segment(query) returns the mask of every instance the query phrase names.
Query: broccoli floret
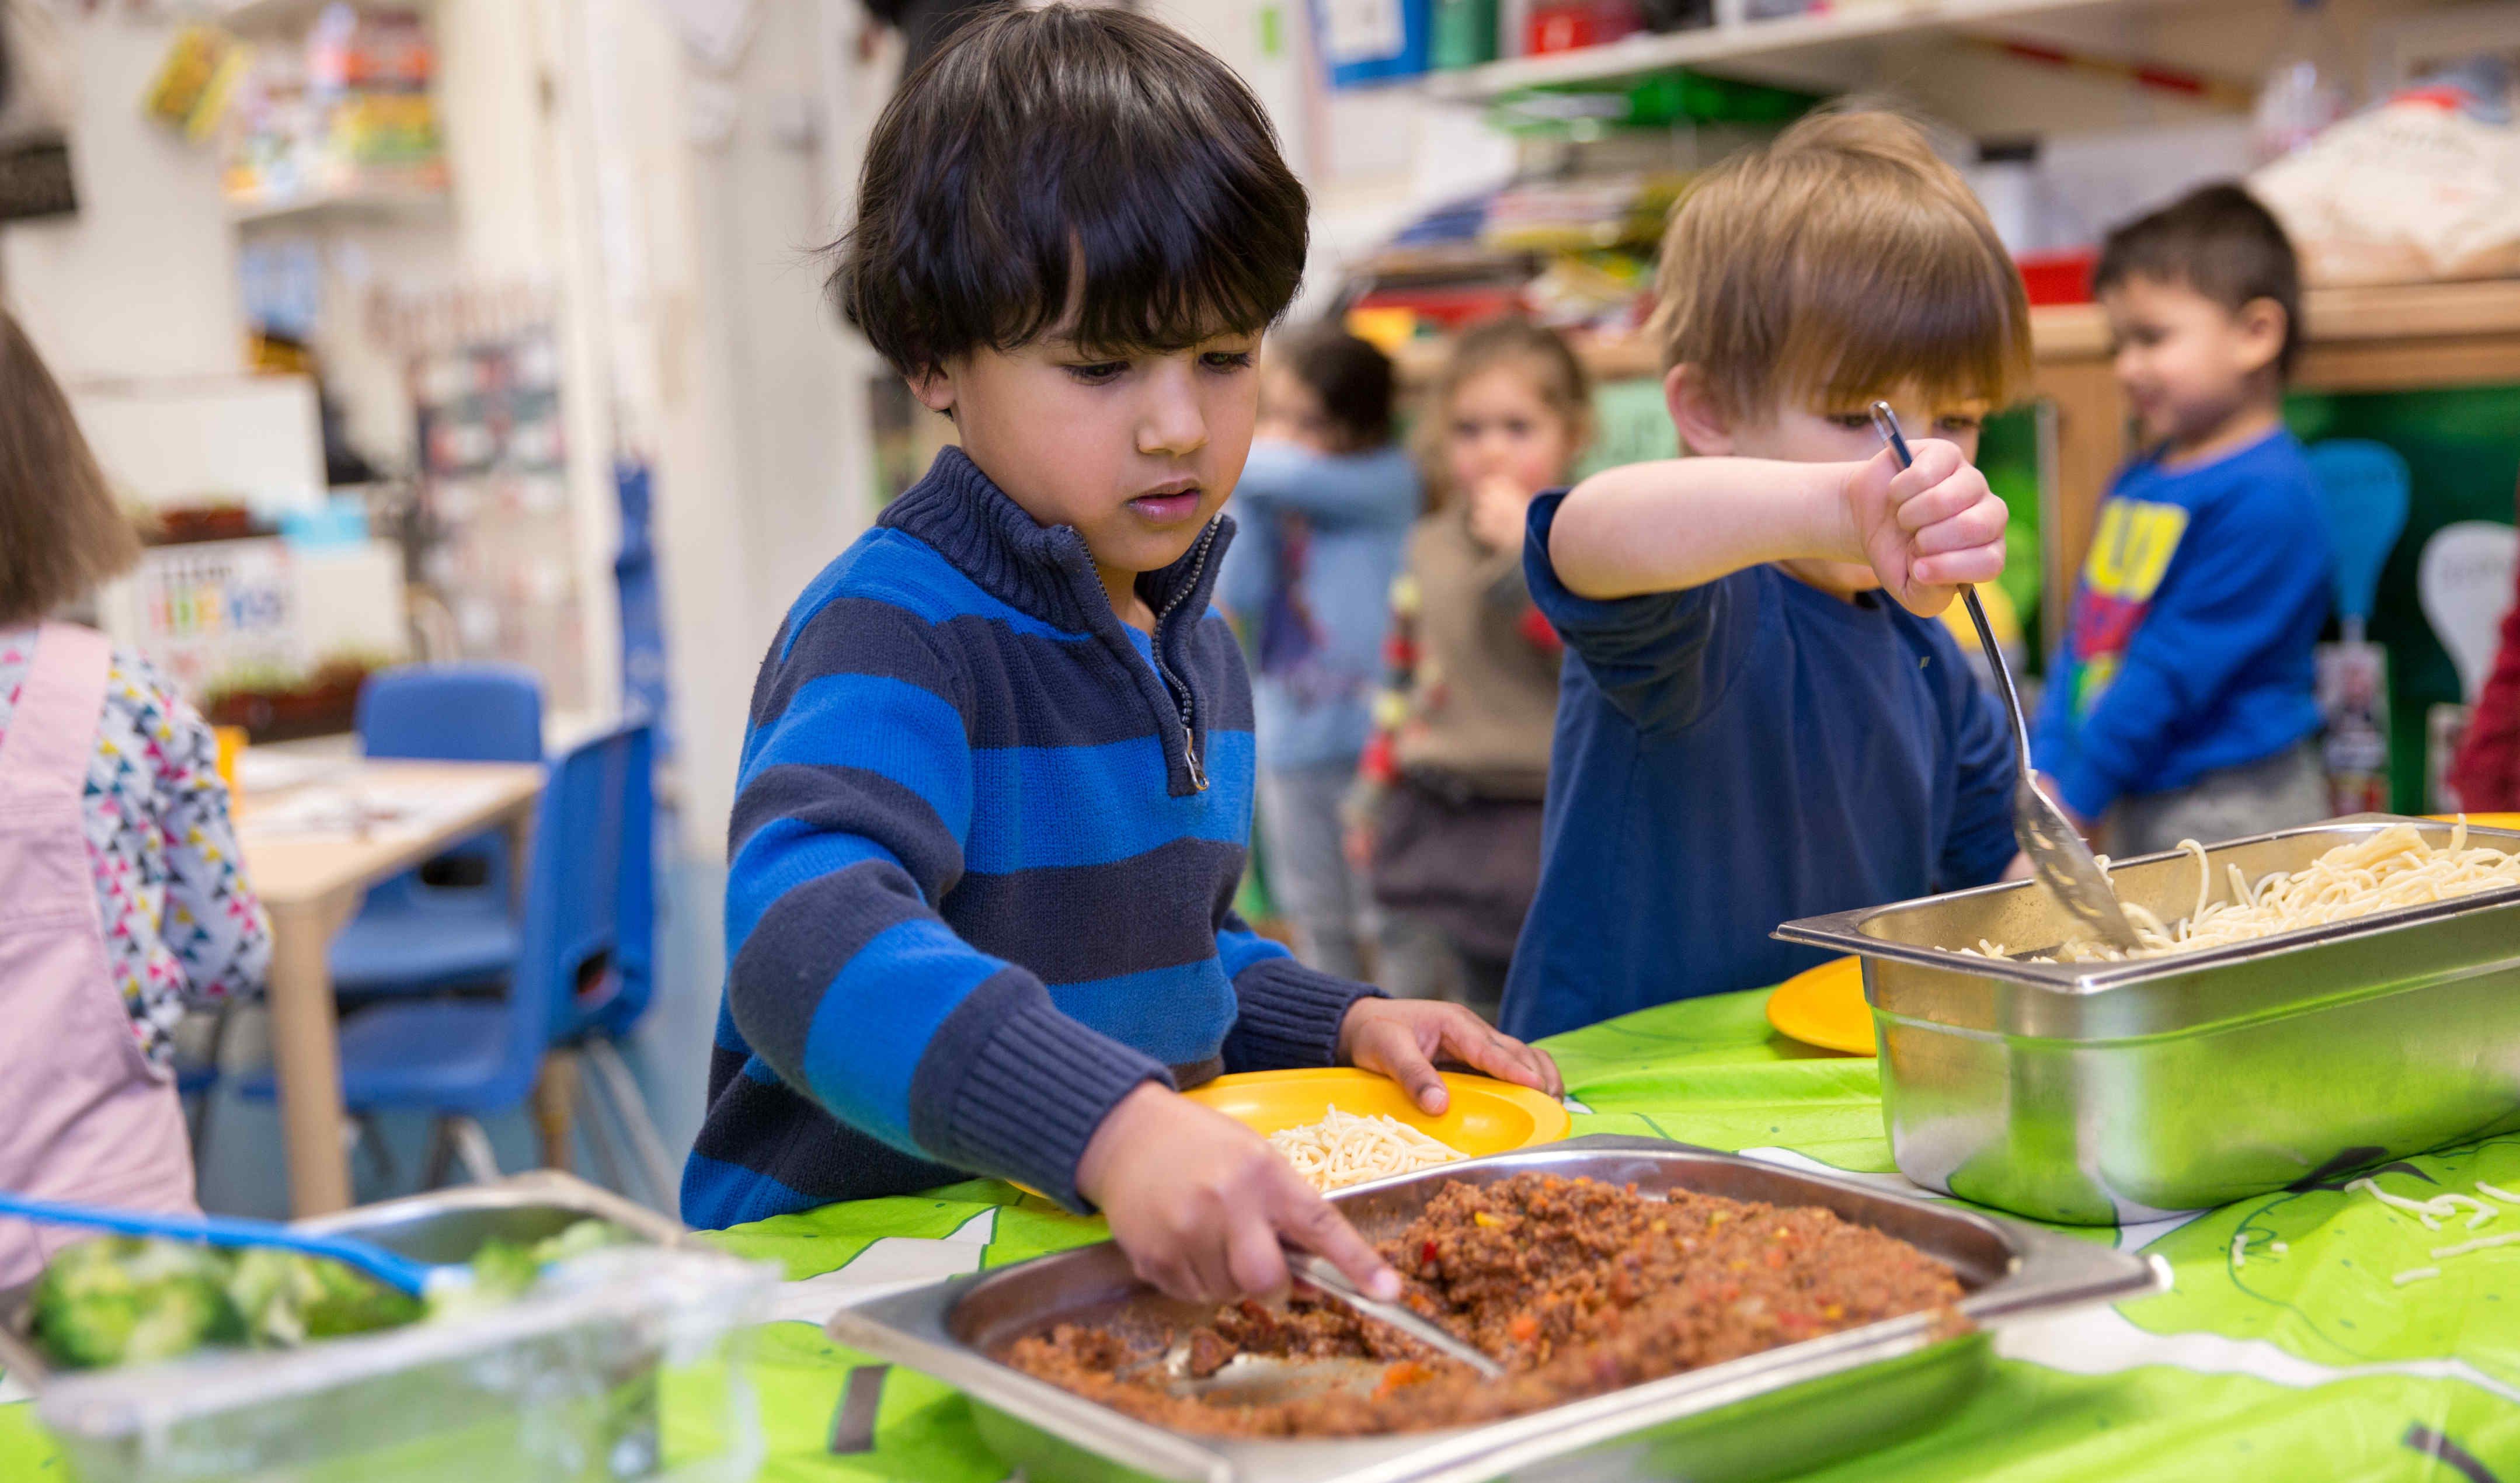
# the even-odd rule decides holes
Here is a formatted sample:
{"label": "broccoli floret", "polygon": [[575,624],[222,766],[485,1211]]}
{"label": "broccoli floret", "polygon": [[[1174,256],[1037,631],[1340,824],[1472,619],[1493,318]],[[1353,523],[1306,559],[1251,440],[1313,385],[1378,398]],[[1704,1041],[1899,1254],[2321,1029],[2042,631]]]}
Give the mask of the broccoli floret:
{"label": "broccoli floret", "polygon": [[308,1340],[397,1326],[416,1321],[422,1313],[420,1302],[338,1262],[276,1249],[256,1248],[241,1252],[227,1289],[255,1344],[284,1348]]}
{"label": "broccoli floret", "polygon": [[630,1239],[629,1233],[609,1222],[598,1219],[585,1219],[573,1223],[553,1236],[536,1243],[532,1248],[532,1257],[539,1266],[547,1266],[597,1250],[627,1243]]}
{"label": "broccoli floret", "polygon": [[430,1292],[428,1308],[433,1321],[465,1317],[515,1301],[532,1288],[546,1267],[597,1250],[628,1242],[631,1236],[621,1228],[596,1218],[576,1222],[551,1236],[527,1245],[496,1238],[484,1243],[469,1262],[472,1281]]}
{"label": "broccoli floret", "polygon": [[399,1326],[419,1321],[425,1310],[420,1300],[339,1263],[322,1259],[306,1259],[312,1269],[315,1294],[304,1310],[305,1330],[309,1338],[333,1337]]}
{"label": "broccoli floret", "polygon": [[506,1304],[531,1289],[545,1266],[628,1240],[627,1234],[607,1222],[587,1219],[534,1244],[489,1241],[472,1259],[472,1280],[422,1302],[338,1262],[271,1248],[248,1248],[233,1252],[168,1240],[106,1236],[66,1248],[50,1262],[31,1298],[33,1335],[56,1364],[66,1368],[90,1368],[172,1358],[211,1344],[284,1349],[311,1340],[396,1327],[428,1317],[460,1316]]}
{"label": "broccoli floret", "polygon": [[222,1253],[178,1242],[107,1236],[79,1243],[59,1253],[48,1266],[32,1298],[34,1336],[54,1362],[66,1368],[90,1368],[169,1358],[211,1344],[237,1342],[244,1334],[243,1323],[224,1289],[228,1266]]}

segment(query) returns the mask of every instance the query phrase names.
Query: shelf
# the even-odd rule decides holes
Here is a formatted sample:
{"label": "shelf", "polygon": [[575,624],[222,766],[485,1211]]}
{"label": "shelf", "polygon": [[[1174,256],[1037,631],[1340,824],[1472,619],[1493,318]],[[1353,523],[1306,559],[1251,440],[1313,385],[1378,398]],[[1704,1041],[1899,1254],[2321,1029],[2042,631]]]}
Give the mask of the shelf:
{"label": "shelf", "polygon": [[[332,0],[214,0],[211,10],[215,20],[230,30],[240,32],[266,32],[303,29]],[[351,0],[360,9],[427,10],[428,0]]]}
{"label": "shelf", "polygon": [[[2305,350],[2382,340],[2452,340],[2520,335],[2520,279],[2386,286],[2312,289],[2304,303]],[[2036,353],[2045,361],[2106,355],[2109,336],[2104,317],[2097,304],[2076,304],[2034,309],[2032,319]]]}
{"label": "shelf", "polygon": [[1512,90],[1534,86],[1620,80],[1681,67],[1721,67],[1724,64],[1777,57],[1929,30],[1999,23],[2076,11],[2127,8],[2127,0],[1857,0],[1852,5],[1841,0],[1840,7],[1821,14],[1736,22],[1669,33],[1637,35],[1602,46],[1428,74],[1421,84],[1431,96],[1456,101],[1483,101]]}
{"label": "shelf", "polygon": [[446,189],[369,185],[338,189],[228,199],[230,219],[243,227],[284,221],[307,221],[331,216],[436,218],[448,213],[451,197]]}
{"label": "shelf", "polygon": [[[2304,308],[2307,337],[2298,383],[2307,388],[2338,390],[2520,380],[2520,280],[2480,281],[2310,290]],[[2030,314],[2035,357],[2043,365],[2106,360],[2110,349],[2105,316],[2095,303],[2035,307]],[[1598,382],[1659,377],[1659,351],[1642,336],[1576,336],[1577,354]],[[1430,336],[1407,343],[1394,360],[1403,382],[1424,386],[1439,372],[1447,341]]]}

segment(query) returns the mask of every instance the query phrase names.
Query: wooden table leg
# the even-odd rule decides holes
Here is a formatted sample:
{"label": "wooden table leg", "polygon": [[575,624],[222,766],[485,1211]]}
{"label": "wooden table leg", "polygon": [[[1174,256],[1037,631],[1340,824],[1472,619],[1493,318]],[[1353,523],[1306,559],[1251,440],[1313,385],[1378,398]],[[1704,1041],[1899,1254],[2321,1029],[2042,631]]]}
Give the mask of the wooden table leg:
{"label": "wooden table leg", "polygon": [[565,1171],[572,1169],[572,1114],[580,1069],[575,1052],[555,1049],[544,1056],[532,1098],[542,1167]]}
{"label": "wooden table leg", "polygon": [[350,1202],[335,1001],[328,961],[329,942],[350,912],[341,902],[328,901],[272,909],[273,949],[268,995],[272,1041],[292,1212],[300,1218],[345,1209]]}

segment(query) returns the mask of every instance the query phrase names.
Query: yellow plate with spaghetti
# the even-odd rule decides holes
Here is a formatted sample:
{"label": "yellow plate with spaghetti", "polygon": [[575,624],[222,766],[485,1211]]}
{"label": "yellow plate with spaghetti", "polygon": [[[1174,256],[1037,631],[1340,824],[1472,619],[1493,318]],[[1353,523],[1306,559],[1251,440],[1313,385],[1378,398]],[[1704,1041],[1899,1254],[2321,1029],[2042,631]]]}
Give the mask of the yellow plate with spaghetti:
{"label": "yellow plate with spaghetti", "polygon": [[1378,1074],[1344,1067],[1267,1071],[1222,1076],[1183,1095],[1240,1121],[1264,1136],[1321,1121],[1331,1107],[1359,1116],[1389,1115],[1470,1156],[1480,1156],[1556,1141],[1566,1136],[1572,1119],[1559,1101],[1544,1093],[1475,1074],[1442,1073],[1452,1099],[1444,1115],[1431,1117],[1416,1105],[1398,1083]]}
{"label": "yellow plate with spaghetti", "polygon": [[1864,995],[1860,961],[1851,957],[1830,961],[1788,979],[1770,995],[1765,1014],[1774,1028],[1792,1039],[1821,1048],[1868,1057],[1877,1054],[1874,1027]]}

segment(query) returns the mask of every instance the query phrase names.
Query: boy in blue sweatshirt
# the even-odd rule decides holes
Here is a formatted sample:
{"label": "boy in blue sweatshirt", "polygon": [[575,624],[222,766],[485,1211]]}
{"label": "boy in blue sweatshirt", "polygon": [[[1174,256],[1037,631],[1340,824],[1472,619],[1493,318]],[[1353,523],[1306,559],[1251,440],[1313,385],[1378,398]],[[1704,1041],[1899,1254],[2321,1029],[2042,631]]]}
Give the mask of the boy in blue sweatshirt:
{"label": "boy in blue sweatshirt", "polygon": [[1224,1071],[1348,1062],[1394,1076],[1431,1112],[1445,1104],[1438,1056],[1555,1091],[1553,1066],[1450,1006],[1394,1003],[1299,964],[1232,915],[1252,810],[1252,705],[1239,652],[1209,599],[1233,525],[1221,515],[1253,432],[1258,340],[1292,296],[1304,258],[1306,203],[1254,99],[1227,68],[1163,25],[1123,12],[1054,5],[975,22],[908,82],[879,119],[832,287],[844,310],[961,439],[795,602],[759,673],[730,832],[726,980],[704,1122],[683,1183],[684,1217],[709,1227],[986,1174],[1025,1183],[1079,1210],[1099,1206],[1141,1275],[1180,1298],[1208,1302],[1283,1287],[1282,1240],[1323,1253],[1367,1286],[1396,1296],[1398,1278],[1260,1137],[1174,1090]]}
{"label": "boy in blue sweatshirt", "polygon": [[[1911,125],[1882,113],[1822,113],[1708,173],[1677,207],[1662,246],[1655,329],[1664,345],[1667,403],[1691,457],[1608,471],[1533,502],[1525,557],[1531,594],[1568,647],[1545,810],[1543,877],[1508,981],[1502,1021],[1509,1033],[1533,1038],[1678,999],[1772,984],[1822,957],[1770,938],[1781,921],[1991,882],[2017,859],[2007,815],[2015,769],[1996,708],[1937,620],[1958,583],[1990,581],[2002,569],[2005,512],[1971,463],[1981,418],[2021,382],[2028,365],[2027,310],[2019,278],[1970,192]],[[1903,472],[1880,445],[1867,410],[1875,397],[1891,400],[1913,439],[1914,467]]]}
{"label": "boy in blue sweatshirt", "polygon": [[2034,762],[2051,781],[2050,792],[2087,826],[2106,819],[2105,845],[2121,857],[2173,848],[2184,837],[2210,843],[2317,821],[2330,812],[2318,750],[2313,650],[2330,608],[2331,558],[2314,472],[2281,419],[2281,394],[2297,344],[2299,278],[2294,252],[2278,222],[2237,185],[2208,186],[2109,235],[2094,275],[2116,345],[2114,367],[2152,447],[2120,475],[2103,503],[2034,734]]}

